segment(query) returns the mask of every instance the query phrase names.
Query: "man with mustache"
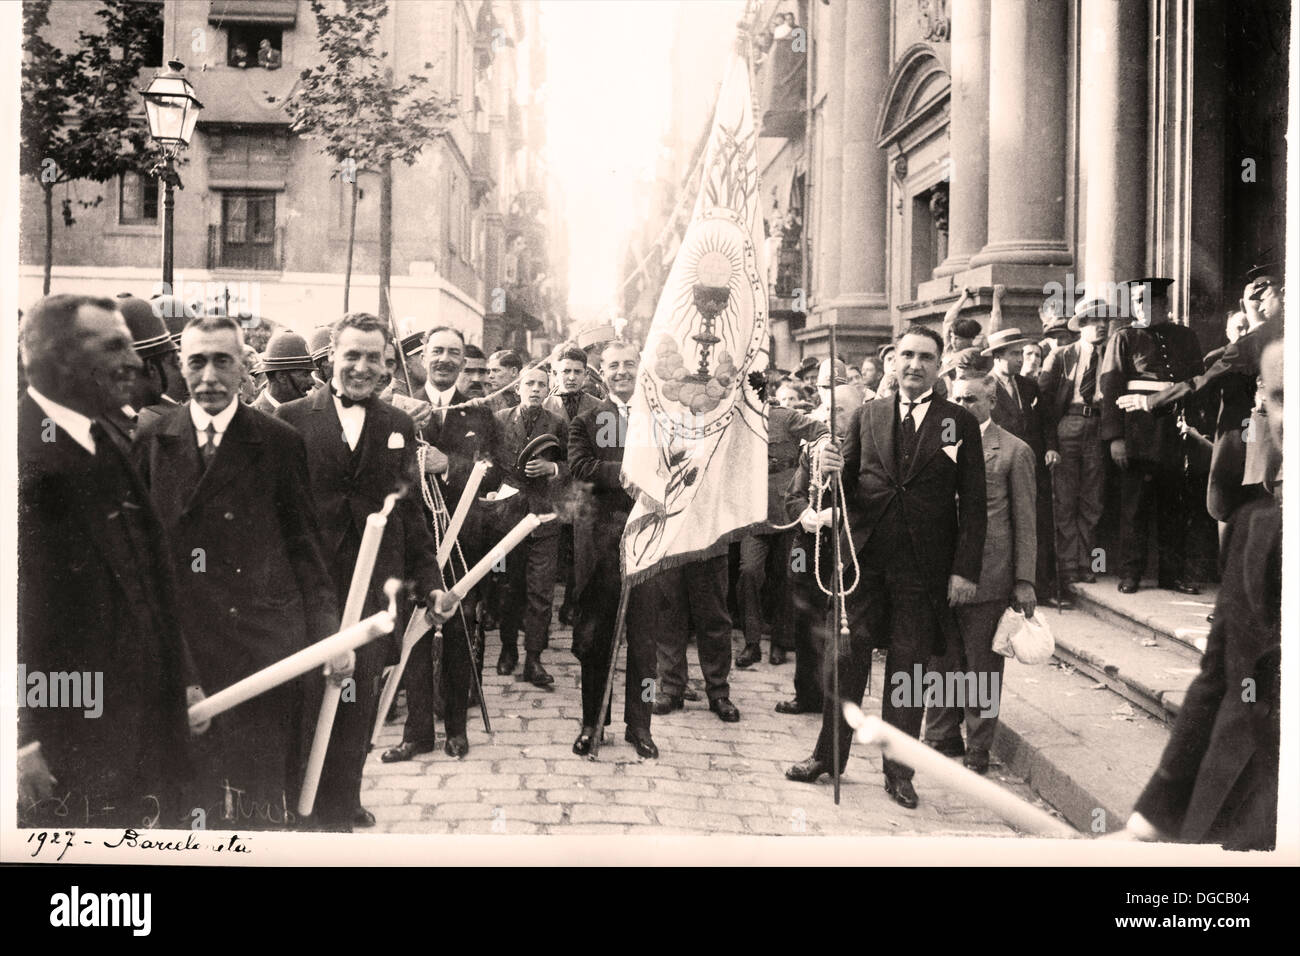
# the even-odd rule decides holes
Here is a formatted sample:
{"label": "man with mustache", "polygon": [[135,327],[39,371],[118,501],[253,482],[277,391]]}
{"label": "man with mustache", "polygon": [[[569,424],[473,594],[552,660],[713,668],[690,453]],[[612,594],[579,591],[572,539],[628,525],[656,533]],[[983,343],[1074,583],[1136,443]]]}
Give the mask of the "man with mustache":
{"label": "man with mustache", "polygon": [[[204,686],[222,689],[336,632],[339,620],[334,585],[321,550],[303,439],[292,427],[239,400],[243,343],[241,326],[228,316],[191,319],[181,335],[181,363],[192,399],[140,427],[132,453],[170,541],[181,616]],[[208,827],[261,828],[289,826],[302,772],[300,731],[305,677],[270,690],[221,715],[197,746],[191,805],[205,809]],[[293,362],[291,349],[301,353],[300,366],[311,367],[302,338],[291,332],[278,332],[267,348],[268,361]],[[307,371],[269,371],[270,389],[284,389],[283,375],[310,376]]]}
{"label": "man with mustache", "polygon": [[87,672],[103,674],[102,696],[93,719],[83,708],[24,706],[19,711],[19,825],[133,827],[177,824],[185,813],[179,790],[189,771],[187,706],[203,697],[181,627],[166,538],[142,481],[103,419],[123,403],[123,390],[141,364],[115,300],[77,295],[43,297],[22,317],[20,349],[28,386],[18,405],[18,661],[32,673]]}
{"label": "man with mustache", "polygon": [[457,387],[461,393],[469,398],[483,398],[487,393],[486,385],[488,380],[488,373],[486,356],[478,346],[471,344],[466,344],[464,350],[464,363],[457,381]]}
{"label": "man with mustache", "polygon": [[[425,479],[437,482],[449,514],[454,514],[477,458],[491,458],[498,444],[499,427],[490,409],[482,402],[467,404],[470,400],[456,385],[466,365],[467,344],[458,328],[438,325],[426,334],[423,347],[426,377],[423,396],[432,410],[417,436],[428,445],[425,462]],[[450,756],[463,757],[469,750],[465,719],[473,681],[470,667],[477,667],[481,675],[483,647],[482,628],[478,626],[478,587],[463,601],[463,618],[475,637],[475,660],[470,660],[465,637],[459,632],[444,632],[442,665],[446,735],[444,750]],[[405,761],[434,749],[436,738],[430,639],[418,641],[411,653],[405,674],[408,710],[402,743],[382,753],[383,762]],[[487,551],[482,507],[471,506],[457,538],[466,567],[472,567]],[[479,497],[494,489],[500,478],[490,468],[478,491]],[[447,580],[453,583],[462,569],[454,551],[447,565]]]}
{"label": "man with mustache", "polygon": [[[332,379],[328,387],[277,409],[276,415],[296,428],[305,441],[312,496],[316,503],[325,553],[332,558],[338,605],[344,607],[368,516],[380,510],[390,492],[404,492],[389,516],[361,614],[362,618],[388,606],[383,587],[389,577],[414,582],[414,594],[424,597],[427,608],[436,608],[443,584],[435,559],[433,542],[419,504],[415,425],[407,414],[377,399],[377,386],[383,371],[383,354],[390,327],[370,313],[348,313],[334,324],[331,342]],[[314,816],[321,827],[346,831],[375,824],[373,815],[361,805],[361,779],[378,702],[379,680],[389,643],[380,639],[355,651],[355,700],[340,703],[325,759]],[[464,635],[455,616],[446,625],[446,644],[451,654],[466,655]],[[315,714],[319,703],[310,700],[308,714]]]}

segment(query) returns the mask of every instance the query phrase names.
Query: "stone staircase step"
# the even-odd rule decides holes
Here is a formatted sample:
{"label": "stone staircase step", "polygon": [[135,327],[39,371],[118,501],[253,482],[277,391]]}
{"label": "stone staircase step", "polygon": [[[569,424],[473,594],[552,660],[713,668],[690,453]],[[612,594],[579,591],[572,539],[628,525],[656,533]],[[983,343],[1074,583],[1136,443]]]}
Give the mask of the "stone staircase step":
{"label": "stone staircase step", "polygon": [[1109,624],[1143,637],[1174,641],[1199,654],[1203,652],[1210,625],[1205,618],[1213,611],[1217,595],[1217,585],[1203,585],[1201,595],[1183,595],[1155,588],[1154,582],[1143,582],[1141,589],[1133,595],[1121,594],[1117,589],[1118,578],[1104,575],[1094,584],[1079,583],[1074,586],[1080,609]]}

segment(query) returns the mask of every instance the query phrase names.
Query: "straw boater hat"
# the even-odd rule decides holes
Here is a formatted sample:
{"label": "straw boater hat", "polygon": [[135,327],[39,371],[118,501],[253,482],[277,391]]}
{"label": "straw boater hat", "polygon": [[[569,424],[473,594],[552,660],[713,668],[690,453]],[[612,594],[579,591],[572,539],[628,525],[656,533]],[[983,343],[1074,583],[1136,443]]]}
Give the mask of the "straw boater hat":
{"label": "straw boater hat", "polygon": [[1095,299],[1081,301],[1077,304],[1068,322],[1068,329],[1073,332],[1080,332],[1082,326],[1098,319],[1106,321],[1110,319],[1111,310],[1108,302],[1100,297]]}
{"label": "straw boater hat", "polygon": [[330,346],[331,327],[327,326],[320,326],[313,331],[308,342],[308,348],[310,356],[313,362],[317,362],[327,357]]}
{"label": "straw boater hat", "polygon": [[1011,348],[1021,348],[1025,345],[1036,343],[1036,339],[1023,335],[1018,328],[1008,328],[992,333],[988,336],[988,347],[983,350],[982,355],[986,357],[994,357],[998,352]]}
{"label": "straw boater hat", "polygon": [[298,334],[288,330],[280,330],[273,334],[268,341],[260,361],[253,370],[257,373],[296,370],[310,372],[315,370],[306,340]]}
{"label": "straw boater hat", "polygon": [[135,352],[142,359],[179,351],[163,320],[155,311],[151,303],[128,293],[123,293],[117,297],[117,307],[122,314],[131,333]]}

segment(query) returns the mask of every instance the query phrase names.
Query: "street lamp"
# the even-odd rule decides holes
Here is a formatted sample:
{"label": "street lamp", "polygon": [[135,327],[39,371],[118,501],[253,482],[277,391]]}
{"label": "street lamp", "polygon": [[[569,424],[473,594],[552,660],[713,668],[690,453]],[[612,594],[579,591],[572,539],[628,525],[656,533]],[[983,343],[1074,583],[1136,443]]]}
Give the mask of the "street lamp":
{"label": "street lamp", "polygon": [[147,89],[141,91],[151,137],[161,150],[163,158],[154,171],[164,185],[164,219],[162,269],[165,294],[171,294],[173,282],[173,249],[174,187],[184,188],[175,167],[175,158],[181,148],[188,146],[203,106],[190,83],[181,73],[185,67],[179,60],[168,60],[168,69],[155,75]]}

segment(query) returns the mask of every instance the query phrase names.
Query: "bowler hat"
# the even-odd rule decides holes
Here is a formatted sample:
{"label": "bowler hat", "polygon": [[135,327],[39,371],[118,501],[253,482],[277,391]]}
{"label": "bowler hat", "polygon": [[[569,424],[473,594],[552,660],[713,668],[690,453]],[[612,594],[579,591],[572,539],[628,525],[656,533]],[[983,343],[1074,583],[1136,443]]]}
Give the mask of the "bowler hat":
{"label": "bowler hat", "polygon": [[269,339],[255,371],[261,373],[297,370],[310,372],[315,370],[305,338],[285,328],[273,334]]}
{"label": "bowler hat", "polygon": [[810,356],[803,359],[796,373],[796,377],[801,378],[812,372],[816,372],[820,366],[820,359]]}
{"label": "bowler hat", "polygon": [[1031,337],[1023,335],[1018,328],[1008,328],[991,333],[988,337],[988,347],[983,350],[982,357],[993,357],[1000,351],[1014,347],[1018,348],[1037,341]]}
{"label": "bowler hat", "polygon": [[122,314],[131,333],[135,352],[142,359],[179,351],[162,318],[155,311],[151,303],[128,293],[121,293],[117,299],[117,307]]}

